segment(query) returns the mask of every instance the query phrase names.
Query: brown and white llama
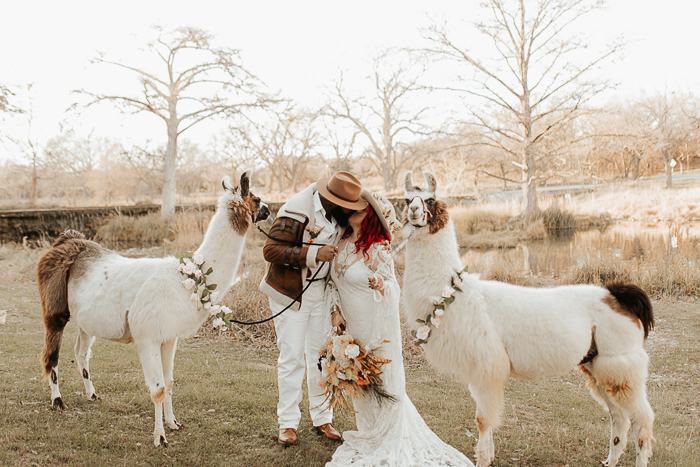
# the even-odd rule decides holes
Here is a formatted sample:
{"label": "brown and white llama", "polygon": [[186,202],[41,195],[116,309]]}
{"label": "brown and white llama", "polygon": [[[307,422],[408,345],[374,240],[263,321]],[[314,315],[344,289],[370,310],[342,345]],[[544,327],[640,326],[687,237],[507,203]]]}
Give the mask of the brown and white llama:
{"label": "brown and white llama", "polygon": [[[593,397],[609,410],[611,419],[610,450],[605,465],[615,466],[627,443],[627,433],[631,423],[634,431],[637,467],[646,466],[652,452],[654,414],[647,399],[646,387],[648,357],[643,344],[654,322],[651,303],[646,293],[635,285],[619,282],[602,287],[591,285],[577,285],[546,288],[528,288],[492,281],[479,280],[478,275],[455,274],[463,269],[453,223],[449,217],[445,202],[437,198],[437,180],[433,173],[423,171],[426,181],[422,188],[413,185],[411,171],[404,178],[406,205],[404,212],[404,237],[413,231],[405,250],[406,265],[403,288],[405,313],[409,324],[433,315],[439,324],[416,325],[419,337],[425,337],[424,349],[428,361],[439,370],[454,374],[467,384],[476,403],[476,423],[479,433],[475,454],[478,467],[487,467],[494,458],[493,430],[498,427],[503,406],[504,386],[509,377],[525,380],[539,380],[563,375],[577,367],[587,376],[587,384]],[[452,292],[453,300],[435,315],[433,311],[444,287],[458,285],[461,291]]]}
{"label": "brown and white llama", "polygon": [[[183,287],[183,277],[178,269],[180,262],[176,257],[135,259],[123,257],[88,240],[80,233],[69,230],[59,237],[38,263],[37,278],[45,330],[45,342],[41,359],[45,377],[49,377],[52,407],[65,408],[58,386],[58,365],[63,329],[72,317],[78,325],[78,335],[75,347],[76,360],[83,379],[88,399],[97,400],[89,369],[90,348],[96,337],[124,343],[135,343],[155,410],[154,445],[167,445],[163,424],[163,410],[167,424],[176,431],[181,425],[176,421],[172,408],[173,366],[178,338],[192,336],[211,314],[198,300],[191,300],[192,291]],[[250,171],[242,173],[239,187],[233,187],[227,175],[222,182],[224,189],[201,245],[195,254],[204,258],[203,270],[211,267],[213,271],[207,277],[209,284],[217,284],[218,300],[234,282],[240,261],[247,231],[251,223],[268,217],[270,209],[249,191]]]}

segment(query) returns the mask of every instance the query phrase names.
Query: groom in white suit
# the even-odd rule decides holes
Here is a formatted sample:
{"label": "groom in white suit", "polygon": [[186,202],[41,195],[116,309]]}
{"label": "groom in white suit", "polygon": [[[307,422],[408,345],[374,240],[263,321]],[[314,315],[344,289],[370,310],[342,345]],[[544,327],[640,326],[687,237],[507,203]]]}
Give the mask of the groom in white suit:
{"label": "groom in white suit", "polygon": [[[331,311],[323,309],[325,282],[331,262],[337,253],[336,243],[346,228],[348,216],[355,211],[364,209],[367,203],[361,198],[362,185],[355,176],[347,172],[337,172],[331,177],[321,179],[290,199],[279,211],[263,250],[263,255],[268,264],[267,272],[260,285],[261,290],[269,297],[271,310],[274,315],[292,303],[290,308],[274,320],[279,351],[278,372],[279,402],[277,408],[279,428],[278,443],[287,447],[297,443],[297,430],[301,415],[299,407],[302,397],[302,383],[306,372],[311,416],[315,431],[331,440],[341,440],[341,435],[332,425],[332,410],[327,406],[323,392],[318,385],[321,373],[317,366],[318,352],[324,342],[328,329],[324,329],[325,315]],[[309,287],[300,298],[301,291],[310,282]],[[318,245],[303,245],[299,242],[314,243]],[[317,271],[315,279],[310,281]]]}

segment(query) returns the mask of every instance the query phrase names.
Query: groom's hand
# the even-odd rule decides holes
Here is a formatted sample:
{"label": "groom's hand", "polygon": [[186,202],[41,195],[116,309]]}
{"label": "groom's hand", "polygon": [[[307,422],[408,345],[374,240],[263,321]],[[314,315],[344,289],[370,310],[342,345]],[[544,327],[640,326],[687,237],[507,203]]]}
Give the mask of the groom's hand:
{"label": "groom's hand", "polygon": [[332,245],[325,245],[318,250],[316,257],[317,261],[325,262],[329,262],[333,260],[333,259],[337,254],[337,248]]}

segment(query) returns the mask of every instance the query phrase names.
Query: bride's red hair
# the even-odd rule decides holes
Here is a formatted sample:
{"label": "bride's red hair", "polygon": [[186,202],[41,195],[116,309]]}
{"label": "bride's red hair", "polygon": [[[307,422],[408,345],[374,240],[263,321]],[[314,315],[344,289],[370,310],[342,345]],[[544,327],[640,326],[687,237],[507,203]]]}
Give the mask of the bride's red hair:
{"label": "bride's red hair", "polygon": [[[372,207],[368,205],[367,210],[367,214],[361,224],[357,239],[354,244],[358,255],[361,251],[365,259],[369,259],[368,251],[371,246],[375,243],[386,241],[390,242],[390,236],[384,229],[377,215]],[[350,236],[353,231],[352,227],[348,226],[343,237],[346,238]]]}

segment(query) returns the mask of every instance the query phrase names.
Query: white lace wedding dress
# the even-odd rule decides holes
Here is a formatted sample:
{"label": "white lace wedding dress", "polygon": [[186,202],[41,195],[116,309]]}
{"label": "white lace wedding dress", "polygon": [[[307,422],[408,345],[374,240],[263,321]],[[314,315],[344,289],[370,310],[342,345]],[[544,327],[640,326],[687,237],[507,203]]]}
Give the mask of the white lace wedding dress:
{"label": "white lace wedding dress", "polygon": [[[374,399],[359,397],[353,400],[358,431],[346,431],[343,435],[344,442],[335,452],[332,459],[326,466],[389,466],[393,467],[422,466],[473,466],[466,456],[442,441],[426,424],[405,392],[405,377],[401,346],[401,335],[399,309],[400,289],[395,277],[393,263],[388,252],[377,243],[369,249],[369,260],[355,253],[355,245],[341,240],[338,255],[331,270],[328,292],[329,301],[340,306],[350,334],[361,341],[364,347],[373,349],[381,345],[380,356],[391,359],[391,363],[382,366],[385,390],[396,397],[398,401],[379,404]],[[384,287],[382,292],[370,290],[368,277],[381,277]]]}

